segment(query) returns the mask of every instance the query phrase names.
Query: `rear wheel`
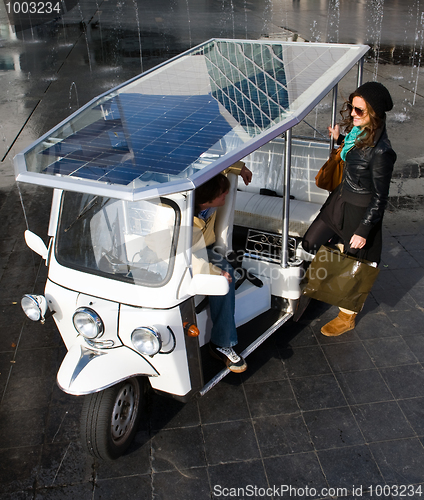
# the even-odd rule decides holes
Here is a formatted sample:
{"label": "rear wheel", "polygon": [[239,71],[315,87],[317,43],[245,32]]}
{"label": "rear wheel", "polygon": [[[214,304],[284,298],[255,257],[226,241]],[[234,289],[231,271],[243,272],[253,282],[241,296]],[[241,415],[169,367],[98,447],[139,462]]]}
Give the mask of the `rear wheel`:
{"label": "rear wheel", "polygon": [[144,379],[131,378],[97,393],[86,396],[82,409],[81,420],[81,443],[88,453],[100,459],[109,460],[115,459],[122,455],[130,445],[136,433],[141,414],[144,392]]}

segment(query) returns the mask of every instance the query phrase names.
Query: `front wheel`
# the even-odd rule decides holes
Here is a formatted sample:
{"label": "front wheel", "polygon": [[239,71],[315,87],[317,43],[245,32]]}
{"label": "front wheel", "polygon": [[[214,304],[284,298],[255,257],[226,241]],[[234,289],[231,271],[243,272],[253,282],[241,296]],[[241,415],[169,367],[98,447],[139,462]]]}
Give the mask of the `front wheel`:
{"label": "front wheel", "polygon": [[81,437],[82,445],[88,453],[99,459],[110,460],[116,459],[124,453],[130,445],[135,435],[140,418],[143,399],[143,391],[144,385],[139,378],[131,378],[97,393],[86,396],[83,405],[81,417]]}

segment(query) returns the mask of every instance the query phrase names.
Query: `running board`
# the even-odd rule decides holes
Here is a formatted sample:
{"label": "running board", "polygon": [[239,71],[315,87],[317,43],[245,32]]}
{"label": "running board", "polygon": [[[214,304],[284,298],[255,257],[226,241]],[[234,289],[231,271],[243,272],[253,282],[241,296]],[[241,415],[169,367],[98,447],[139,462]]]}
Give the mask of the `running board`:
{"label": "running board", "polygon": [[[261,335],[244,350],[240,355],[245,358],[255,350],[281,326],[290,319],[293,315],[293,313],[286,313],[281,317],[267,330]],[[208,382],[204,386],[199,392],[199,396],[203,396],[223,379],[227,375],[231,372],[228,368],[224,368],[214,377]]]}

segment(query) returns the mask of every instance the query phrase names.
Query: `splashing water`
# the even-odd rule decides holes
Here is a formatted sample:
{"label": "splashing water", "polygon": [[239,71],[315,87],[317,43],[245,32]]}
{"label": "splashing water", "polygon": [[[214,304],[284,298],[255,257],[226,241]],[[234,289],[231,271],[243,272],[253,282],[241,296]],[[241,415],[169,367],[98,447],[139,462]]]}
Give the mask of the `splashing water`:
{"label": "splashing water", "polygon": [[134,7],[135,11],[137,26],[139,44],[140,64],[141,68],[141,72],[143,72],[143,63],[142,50],[141,35],[139,19],[138,6],[136,0],[133,0]]}
{"label": "splashing water", "polygon": [[226,0],[221,0],[221,14],[222,14],[219,21],[220,33],[220,37],[222,38],[227,37],[226,34],[226,24],[227,20],[226,5],[225,7]]}
{"label": "splashing water", "polygon": [[[340,0],[331,0],[328,5],[327,26],[326,30],[327,34],[327,42],[334,42],[338,43],[339,41],[340,12]],[[332,34],[334,27],[334,39]]]}
{"label": "splashing water", "polygon": [[100,15],[101,17],[101,12],[97,0],[95,0],[96,8],[96,13],[98,13],[98,17],[99,29],[100,39],[102,56],[103,62],[104,60],[104,54],[103,39],[101,22]]}
{"label": "splashing water", "polygon": [[[69,43],[67,41],[67,31],[65,21],[65,16],[63,15],[60,20],[62,27],[63,32],[65,40],[65,43]],[[61,4],[62,4],[61,6],[62,12],[67,13],[67,9],[68,10],[66,6],[65,0],[60,0]]]}
{"label": "splashing water", "polygon": [[314,42],[320,42],[321,38],[321,34],[320,34],[318,29],[317,28],[318,24],[316,20],[314,20],[311,26],[311,41]]}
{"label": "splashing water", "polygon": [[248,39],[248,19],[247,10],[248,12],[247,4],[247,0],[244,0],[244,9],[245,27],[245,38]]}
{"label": "splashing water", "polygon": [[75,94],[77,106],[77,109],[79,109],[79,101],[77,89],[75,82],[72,82],[69,92],[69,109],[72,109],[72,91],[73,87],[75,90]]}
{"label": "splashing water", "polygon": [[273,17],[273,7],[272,0],[268,0],[265,5],[264,11],[263,14],[263,19],[264,23],[263,25],[262,32],[264,35],[268,35],[270,31],[270,25],[272,21],[271,21]]}
{"label": "splashing water", "polygon": [[371,32],[373,41],[374,57],[374,63],[373,80],[376,81],[377,80],[379,57],[381,38],[382,26],[384,10],[384,0],[370,0],[371,18]]}
{"label": "splashing water", "polygon": [[84,21],[83,15],[80,4],[78,1],[78,7],[81,17],[81,22],[83,29],[84,34],[86,42],[88,58],[90,72],[92,72],[92,68],[90,52],[89,47],[88,38],[86,29],[86,25]]}
{"label": "splashing water", "polygon": [[[423,45],[424,33],[423,34],[424,28],[424,12],[421,12],[420,20],[420,24],[418,26],[416,31],[416,35],[415,40],[420,39],[419,52],[416,51],[414,46],[414,61],[417,54],[418,58],[417,64],[413,64],[413,68],[416,68],[416,77],[415,82],[414,95],[412,104],[415,105],[416,98],[419,78],[420,69],[422,56]],[[419,8],[419,1],[417,6]]]}
{"label": "splashing water", "polygon": [[189,5],[188,0],[186,0],[187,12],[188,22],[189,40],[189,46],[191,49],[192,45],[191,26],[191,21],[190,16]]}
{"label": "splashing water", "polygon": [[398,123],[402,123],[406,122],[410,120],[410,116],[403,112],[397,112],[393,113],[390,121],[396,122]]}
{"label": "splashing water", "polygon": [[232,38],[235,39],[235,24],[234,7],[233,0],[231,0],[230,5],[231,11],[232,29],[233,33],[231,34],[233,35]]}

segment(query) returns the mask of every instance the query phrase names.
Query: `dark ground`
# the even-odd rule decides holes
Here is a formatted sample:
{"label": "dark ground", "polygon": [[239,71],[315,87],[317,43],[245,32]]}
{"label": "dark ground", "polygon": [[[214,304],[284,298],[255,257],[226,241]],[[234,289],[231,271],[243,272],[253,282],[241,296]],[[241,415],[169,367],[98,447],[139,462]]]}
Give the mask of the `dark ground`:
{"label": "dark ground", "polygon": [[[421,130],[424,89],[420,79],[423,32],[420,1],[370,1],[216,1],[96,2],[85,0],[76,5],[66,2],[68,13],[58,21],[32,26],[13,35],[4,6],[0,7],[0,80],[1,84],[0,163],[0,375],[0,499],[191,499],[226,498],[223,488],[246,488],[229,498],[278,498],[278,490],[258,490],[270,487],[316,488],[318,497],[330,498],[321,488],[348,488],[333,495],[359,498],[368,496],[421,498],[424,486],[424,220],[422,206],[422,142],[417,131]],[[25,205],[25,217],[12,169],[12,156],[93,97],[176,53],[214,36],[247,38],[281,35],[285,28],[308,40],[370,43],[374,48],[365,67],[365,80],[377,78],[391,90],[396,104],[388,124],[390,137],[399,156],[385,220],[385,242],[380,275],[354,330],[335,339],[322,336],[319,328],[336,314],[336,309],[314,301],[298,324],[288,323],[249,358],[249,371],[241,376],[231,374],[204,397],[184,405],[151,393],[147,402],[147,415],[128,454],[113,463],[100,463],[83,453],[79,440],[80,399],[61,393],[54,378],[66,350],[52,320],[43,325],[25,320],[19,304],[22,293],[42,292],[47,269],[24,244],[23,233],[27,225],[44,238],[49,214],[49,191],[37,187],[20,186]],[[341,90],[350,91],[355,76],[348,76]],[[298,496],[307,498],[305,491],[297,490]]]}

